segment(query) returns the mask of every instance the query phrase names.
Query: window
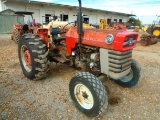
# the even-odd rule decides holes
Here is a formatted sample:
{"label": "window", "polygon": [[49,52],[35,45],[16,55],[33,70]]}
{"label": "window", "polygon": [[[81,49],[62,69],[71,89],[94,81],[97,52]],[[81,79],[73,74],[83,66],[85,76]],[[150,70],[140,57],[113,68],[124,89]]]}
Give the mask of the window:
{"label": "window", "polygon": [[89,23],[89,19],[88,15],[83,15],[83,22],[87,24]]}
{"label": "window", "polygon": [[114,22],[117,22],[117,19],[114,19]]}
{"label": "window", "polygon": [[107,24],[110,24],[111,23],[111,19],[107,19]]}
{"label": "window", "polygon": [[119,19],[119,23],[122,23],[122,19]]}
{"label": "window", "polygon": [[56,20],[58,17],[53,14],[45,14],[45,16],[42,16],[42,24],[47,24],[52,20]]}
{"label": "window", "polygon": [[89,22],[89,18],[84,18],[83,21],[84,23],[88,24]]}
{"label": "window", "polygon": [[68,15],[62,14],[60,14],[61,21],[68,21]]}
{"label": "window", "polygon": [[50,14],[45,14],[45,23],[49,23],[49,17],[52,15]]}

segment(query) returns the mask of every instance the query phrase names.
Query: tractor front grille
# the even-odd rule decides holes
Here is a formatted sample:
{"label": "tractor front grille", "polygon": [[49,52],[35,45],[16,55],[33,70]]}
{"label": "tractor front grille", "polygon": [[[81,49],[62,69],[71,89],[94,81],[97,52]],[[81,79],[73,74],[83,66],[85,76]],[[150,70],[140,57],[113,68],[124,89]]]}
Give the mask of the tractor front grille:
{"label": "tractor front grille", "polygon": [[124,48],[129,47],[134,45],[136,41],[136,36],[130,36],[126,37],[126,39],[123,44],[123,46]]}
{"label": "tractor front grille", "polygon": [[108,51],[109,59],[109,71],[116,72],[114,73],[119,73],[124,71],[131,67],[132,59],[132,50],[127,51],[123,52],[111,50]]}

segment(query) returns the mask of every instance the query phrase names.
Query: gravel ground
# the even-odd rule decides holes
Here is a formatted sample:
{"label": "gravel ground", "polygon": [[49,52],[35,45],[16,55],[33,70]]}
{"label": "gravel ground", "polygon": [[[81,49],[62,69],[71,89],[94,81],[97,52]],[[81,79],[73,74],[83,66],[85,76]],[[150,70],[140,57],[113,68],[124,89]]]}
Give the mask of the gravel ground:
{"label": "gravel ground", "polygon": [[73,120],[77,119],[82,120],[95,120],[99,119],[104,120],[129,120],[127,119],[136,120],[160,120],[160,56],[160,43],[147,47],[143,47],[137,44],[137,48],[133,50],[133,57],[138,61],[141,66],[142,70],[142,76],[141,80],[138,85],[130,89],[120,87],[112,81],[106,79],[106,81],[104,84],[109,94],[109,104],[107,109],[104,115],[99,117],[93,118],[87,117],[76,108],[73,103],[70,97],[69,92],[69,82],[71,78],[77,71],[65,65],[50,63],[50,71],[48,77],[41,81],[32,81],[28,79],[23,75],[19,62],[17,54],[17,46],[14,42],[10,40],[10,34],[0,34],[0,69],[5,70],[0,72],[0,120]]}

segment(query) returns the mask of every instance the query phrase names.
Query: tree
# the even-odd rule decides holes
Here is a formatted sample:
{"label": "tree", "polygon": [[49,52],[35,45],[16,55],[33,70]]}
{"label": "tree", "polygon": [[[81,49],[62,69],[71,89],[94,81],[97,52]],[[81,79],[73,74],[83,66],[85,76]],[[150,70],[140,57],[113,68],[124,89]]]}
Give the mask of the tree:
{"label": "tree", "polygon": [[129,18],[129,19],[128,23],[132,24],[134,26],[140,26],[141,28],[141,24],[142,25],[140,20],[133,17]]}

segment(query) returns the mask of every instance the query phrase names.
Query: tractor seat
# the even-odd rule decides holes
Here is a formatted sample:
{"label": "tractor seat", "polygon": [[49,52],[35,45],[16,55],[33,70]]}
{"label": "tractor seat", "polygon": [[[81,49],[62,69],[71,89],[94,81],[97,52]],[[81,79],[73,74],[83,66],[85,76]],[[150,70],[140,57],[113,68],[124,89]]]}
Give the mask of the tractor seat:
{"label": "tractor seat", "polygon": [[28,33],[29,27],[27,24],[24,24],[22,28],[23,32],[23,34]]}
{"label": "tractor seat", "polygon": [[67,39],[64,37],[58,37],[54,38],[54,41],[57,42],[62,42],[60,41]]}
{"label": "tractor seat", "polygon": [[51,27],[50,32],[52,35],[56,35],[66,33],[66,31],[59,29],[61,28],[55,27],[57,28],[52,28]]}
{"label": "tractor seat", "polygon": [[62,42],[60,41],[67,39],[64,37],[59,37],[58,34],[62,34],[67,32],[66,31],[59,29],[61,28],[55,27],[57,28],[51,28],[50,31],[51,36],[52,35],[54,42],[57,42],[55,43],[60,42]]}
{"label": "tractor seat", "polygon": [[23,29],[24,31],[28,31],[29,29],[27,24],[25,24],[24,26],[23,24]]}

